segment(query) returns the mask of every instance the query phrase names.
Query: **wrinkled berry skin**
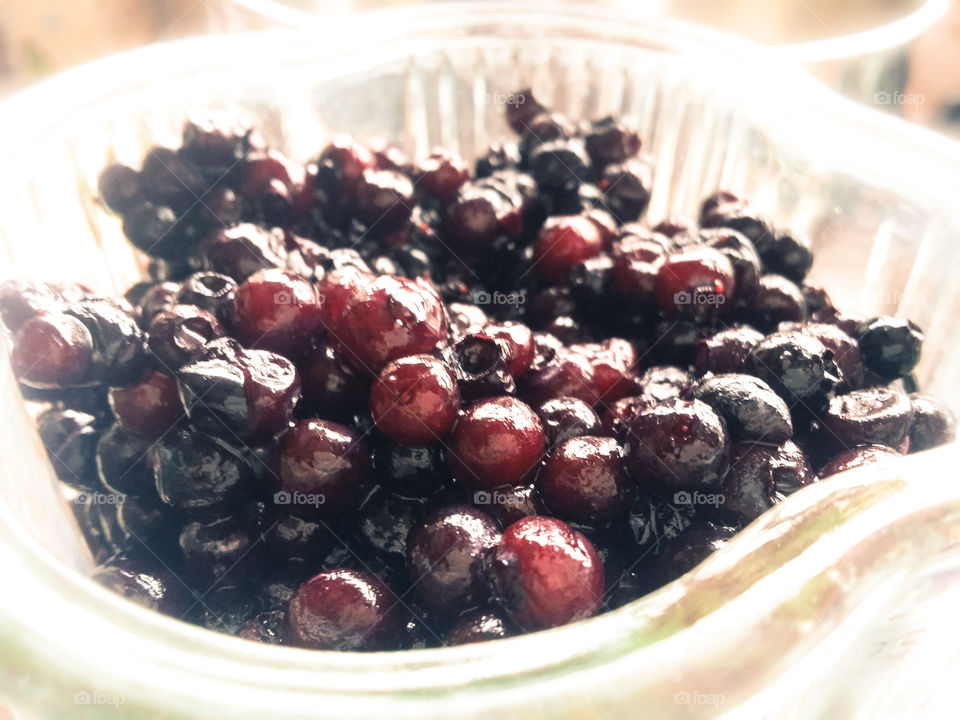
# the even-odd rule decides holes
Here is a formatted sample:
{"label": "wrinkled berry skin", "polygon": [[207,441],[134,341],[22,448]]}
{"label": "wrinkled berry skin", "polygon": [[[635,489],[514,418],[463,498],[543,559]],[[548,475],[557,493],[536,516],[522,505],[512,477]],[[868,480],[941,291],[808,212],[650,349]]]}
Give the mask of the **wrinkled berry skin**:
{"label": "wrinkled berry skin", "polygon": [[178,384],[181,399],[192,424],[202,431],[253,444],[261,444],[285,428],[292,417],[294,408],[300,396],[300,380],[293,363],[282,356],[263,350],[243,350],[230,340],[208,344],[202,351],[202,359],[181,368],[178,373]]}
{"label": "wrinkled berry skin", "polygon": [[592,525],[601,525],[628,514],[635,493],[635,487],[630,481],[623,468],[622,449],[613,438],[591,436],[571,438],[558,446],[548,457],[538,479],[540,491],[548,508],[565,520]]}
{"label": "wrinkled berry skin", "polygon": [[63,482],[80,490],[93,490],[98,488],[97,474],[95,464],[95,452],[100,434],[97,428],[97,419],[91,415],[71,410],[62,410],[51,408],[37,418],[37,430],[47,452],[57,477]]}
{"label": "wrinkled berry skin", "polygon": [[329,517],[357,511],[370,489],[370,456],[365,442],[354,432],[340,424],[323,420],[300,420],[284,434],[273,451],[271,480],[280,502],[286,502],[290,512],[306,517]]}
{"label": "wrinkled berry skin", "polygon": [[414,588],[422,604],[429,610],[448,614],[459,612],[486,600],[487,588],[484,563],[486,555],[499,542],[500,534],[495,521],[484,513],[468,505],[454,505],[434,512],[420,525],[413,529],[407,541],[407,558],[408,572],[415,583]]}
{"label": "wrinkled berry skin", "polygon": [[780,445],[764,443],[744,442],[732,445],[730,456],[730,468],[720,487],[724,500],[720,509],[740,520],[750,522],[775,504],[779,499],[816,480],[805,456],[794,443],[788,441]]}
{"label": "wrinkled berry skin", "polygon": [[91,579],[123,597],[149,609],[176,616],[184,611],[188,605],[186,592],[182,582],[152,558],[123,553],[110,559],[95,570]]}
{"label": "wrinkled berry skin", "polygon": [[439,442],[453,426],[460,408],[460,394],[453,372],[441,361],[426,355],[415,355],[393,361],[384,367],[370,391],[370,415],[380,431],[394,441],[417,446],[424,446]]}
{"label": "wrinkled berry skin", "polygon": [[630,423],[625,440],[626,466],[633,480],[642,487],[660,486],[672,489],[716,487],[726,467],[729,442],[724,420],[712,408],[698,400],[673,399],[636,414]]}
{"label": "wrinkled berry skin", "polygon": [[215,585],[223,588],[242,587],[254,581],[262,570],[260,548],[251,532],[233,517],[210,520],[195,520],[184,525],[179,537],[179,544],[184,560],[184,575],[196,591],[207,592]]}
{"label": "wrinkled berry skin", "polygon": [[893,380],[908,374],[913,370],[919,360],[923,338],[923,334],[919,327],[909,320],[890,317],[880,317],[861,324],[855,333],[867,369],[886,380]]}
{"label": "wrinkled berry skin", "polygon": [[708,404],[722,416],[732,441],[753,440],[775,443],[784,442],[792,437],[793,431],[790,413],[786,403],[764,383],[755,377],[739,374],[724,374],[705,379],[692,389],[693,397]]}
{"label": "wrinkled berry skin", "polygon": [[524,631],[554,627],[593,616],[600,608],[605,587],[603,567],[595,549],[586,537],[563,522],[554,518],[535,516],[522,519],[506,529],[492,554],[490,565],[495,589],[502,607],[517,625]]}
{"label": "wrinkled berry skin", "polygon": [[169,434],[151,448],[149,456],[157,493],[163,502],[175,509],[190,512],[194,512],[225,505],[249,495],[253,486],[253,474],[249,466],[239,453],[222,441],[201,435],[189,430],[181,430]]}
{"label": "wrinkled berry skin", "polygon": [[388,587],[374,576],[362,571],[342,569],[320,573],[301,585],[289,603],[288,620],[292,643],[301,647],[330,650],[388,650],[397,640],[401,627],[400,617],[395,597]]}
{"label": "wrinkled berry skin", "polygon": [[505,484],[520,484],[538,465],[544,452],[545,444],[542,426],[538,417],[525,403],[510,397],[500,397],[479,401],[466,409],[457,424],[448,444],[447,460],[458,482],[471,490],[483,490]]}
{"label": "wrinkled berry skin", "polygon": [[147,345],[150,351],[166,372],[174,372],[199,357],[205,344],[210,341],[225,335],[225,330],[219,321],[211,314],[195,306],[185,305],[176,305],[154,315],[149,325]]}
{"label": "wrinkled berry skin", "polygon": [[913,453],[928,449],[952,442],[956,439],[956,420],[951,410],[944,404],[938,400],[929,396],[920,394],[912,394],[911,398],[913,413],[913,419],[909,433],[909,452]]}
{"label": "wrinkled berry skin", "polygon": [[856,391],[833,398],[822,418],[828,442],[832,441],[846,447],[865,444],[877,444],[898,448],[908,434],[913,418],[913,408],[909,397],[903,393],[883,387]]}
{"label": "wrinkled berry skin", "polygon": [[422,279],[410,280],[396,276],[382,276],[355,289],[337,326],[337,335],[347,350],[347,358],[369,373],[377,373],[386,363],[404,356],[429,352],[444,338],[447,330],[443,306],[434,289]]}
{"label": "wrinkled berry skin", "polygon": [[817,339],[802,333],[775,333],[768,336],[751,350],[744,364],[744,371],[761,379],[791,406],[799,402],[814,412],[821,410],[827,405],[830,394],[840,380],[839,373],[830,351]]}

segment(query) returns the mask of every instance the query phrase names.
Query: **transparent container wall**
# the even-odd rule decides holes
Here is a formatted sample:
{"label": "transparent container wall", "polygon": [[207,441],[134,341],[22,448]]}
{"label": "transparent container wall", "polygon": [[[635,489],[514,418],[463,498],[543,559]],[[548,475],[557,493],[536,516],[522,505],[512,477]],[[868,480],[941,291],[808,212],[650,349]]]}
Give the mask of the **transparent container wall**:
{"label": "transparent container wall", "polygon": [[[847,105],[804,77],[745,58],[727,63],[697,32],[668,24],[628,25],[572,16],[528,16],[505,8],[464,15],[426,14],[410,26],[390,19],[343,28],[321,41],[309,34],[188,43],[102,64],[21,99],[0,121],[9,143],[0,156],[0,273],[83,281],[105,292],[120,292],[141,275],[144,260],[129,250],[116,219],[102,212],[94,199],[97,173],[111,159],[135,164],[152,143],[175,145],[188,108],[222,109],[254,115],[274,143],[302,160],[313,156],[336,131],[393,142],[415,156],[445,144],[470,157],[492,141],[511,138],[502,116],[515,91],[531,85],[539,99],[577,119],[621,114],[638,125],[655,174],[649,222],[674,214],[694,215],[702,197],[721,186],[749,197],[781,227],[811,235],[817,255],[812,279],[827,286],[839,305],[866,313],[902,313],[926,328],[928,340],[918,375],[925,389],[960,407],[960,336],[954,315],[960,301],[956,152],[943,141]],[[957,559],[943,550],[960,544],[960,500],[953,485],[935,481],[956,463],[956,447],[899,461],[899,469],[811,486],[766,515],[699,570],[638,603],[584,624],[498,643],[389,657],[307,653],[240,643],[147,613],[58,572],[21,547],[16,553],[0,541],[0,560],[12,563],[37,602],[14,593],[0,599],[0,609],[20,619],[58,601],[63,613],[0,636],[4,650],[19,641],[11,657],[34,668],[17,678],[43,717],[107,717],[107,708],[78,709],[42,685],[56,682],[64,692],[110,686],[132,698],[122,716],[204,718],[314,717],[321,706],[337,717],[627,717],[639,707],[657,708],[657,717],[690,717],[717,709],[677,703],[677,692],[723,693],[730,711],[770,692],[783,716],[803,702],[803,717],[861,717],[843,707],[844,688],[827,653],[831,639],[856,651],[843,661],[862,667],[881,628],[890,627],[889,643],[928,626],[899,603],[915,578],[929,583],[931,615],[948,606],[932,599],[954,582]],[[0,434],[0,455],[14,464],[2,474],[0,539],[29,533],[62,560],[80,570],[86,567],[42,450],[17,398],[6,355],[0,361],[6,431]],[[876,677],[893,678],[897,658],[876,659]]]}

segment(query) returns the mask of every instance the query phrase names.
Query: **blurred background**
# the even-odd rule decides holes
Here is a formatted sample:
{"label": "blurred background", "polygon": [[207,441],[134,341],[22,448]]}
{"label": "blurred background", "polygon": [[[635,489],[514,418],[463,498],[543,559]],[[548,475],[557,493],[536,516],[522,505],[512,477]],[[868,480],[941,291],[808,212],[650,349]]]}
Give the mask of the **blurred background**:
{"label": "blurred background", "polygon": [[[591,5],[603,4],[613,12],[670,16],[711,25],[746,37],[771,48],[772,52],[803,65],[831,86],[860,101],[956,136],[960,136],[960,0],[694,0],[592,0]],[[320,24],[334,16],[377,8],[415,3],[419,0],[69,0],[0,0],[0,97],[49,75],[95,58],[150,43],[203,34]]]}

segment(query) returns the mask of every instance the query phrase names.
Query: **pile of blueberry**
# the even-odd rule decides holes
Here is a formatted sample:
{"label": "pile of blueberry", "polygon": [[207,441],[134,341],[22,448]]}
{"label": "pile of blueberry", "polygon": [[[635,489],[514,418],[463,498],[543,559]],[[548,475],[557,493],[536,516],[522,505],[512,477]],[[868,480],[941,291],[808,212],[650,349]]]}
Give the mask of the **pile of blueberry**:
{"label": "pile of blueberry", "polygon": [[527,91],[512,95],[506,118],[520,140],[491,146],[470,169],[456,153],[440,149],[415,164],[393,147],[370,148],[338,136],[305,166],[269,147],[249,124],[211,117],[186,122],[181,148],[151,148],[138,170],[114,163],[100,176],[100,200],[121,219],[129,241],[149,258],[148,278],[117,299],[102,298],[81,285],[9,280],[0,286],[1,319],[12,337],[12,365],[27,400],[44,404],[37,426],[98,565],[95,580],[148,607],[251,640],[321,649],[380,650],[460,644],[558,626],[631,601],[686,572],[785,496],[832,473],[952,441],[956,425],[943,403],[915,392],[912,376],[923,334],[907,319],[861,317],[836,309],[824,289],[803,283],[813,259],[806,239],[777,229],[742,198],[722,190],[705,199],[698,218],[642,222],[651,184],[637,134],[616,117],[578,124],[544,107]]}

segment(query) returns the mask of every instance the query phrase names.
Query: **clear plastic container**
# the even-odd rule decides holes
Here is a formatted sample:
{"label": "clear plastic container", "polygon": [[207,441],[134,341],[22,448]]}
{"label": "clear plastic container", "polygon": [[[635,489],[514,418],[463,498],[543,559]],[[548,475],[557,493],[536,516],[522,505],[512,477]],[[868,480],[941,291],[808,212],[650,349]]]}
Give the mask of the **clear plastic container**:
{"label": "clear plastic container", "polygon": [[[201,106],[248,110],[293,154],[307,158],[333,130],[389,139],[415,155],[441,143],[471,155],[492,140],[508,136],[501,103],[517,88],[530,84],[545,101],[577,118],[615,112],[636,120],[656,171],[649,220],[694,211],[700,197],[722,185],[749,196],[779,224],[810,233],[818,255],[813,273],[843,306],[873,313],[901,312],[926,328],[928,340],[919,376],[926,389],[960,407],[960,335],[957,324],[960,212],[953,197],[960,182],[960,150],[946,140],[842,101],[802,74],[775,66],[725,36],[670,22],[631,23],[585,10],[535,13],[505,5],[478,4],[387,12],[332,24],[322,33],[275,33],[196,40],[149,48],[70,72],[6,102],[0,113],[3,173],[0,177],[0,276],[16,271],[51,279],[81,279],[105,291],[120,290],[138,275],[140,263],[122,239],[118,221],[102,213],[92,199],[97,172],[111,158],[135,162],[151,142],[174,143],[186,109]],[[960,666],[960,633],[954,620],[960,586],[960,486],[953,476],[960,460],[956,445],[840,476],[804,489],[758,520],[720,552],[678,581],[622,609],[582,623],[514,639],[450,649],[374,654],[328,653],[259,645],[212,633],[136,607],[85,579],[88,561],[13,382],[5,352],[0,352],[0,394],[4,415],[0,485],[0,703],[24,718],[176,718],[180,719],[393,718],[737,717],[858,718],[954,715],[952,680]]]}

